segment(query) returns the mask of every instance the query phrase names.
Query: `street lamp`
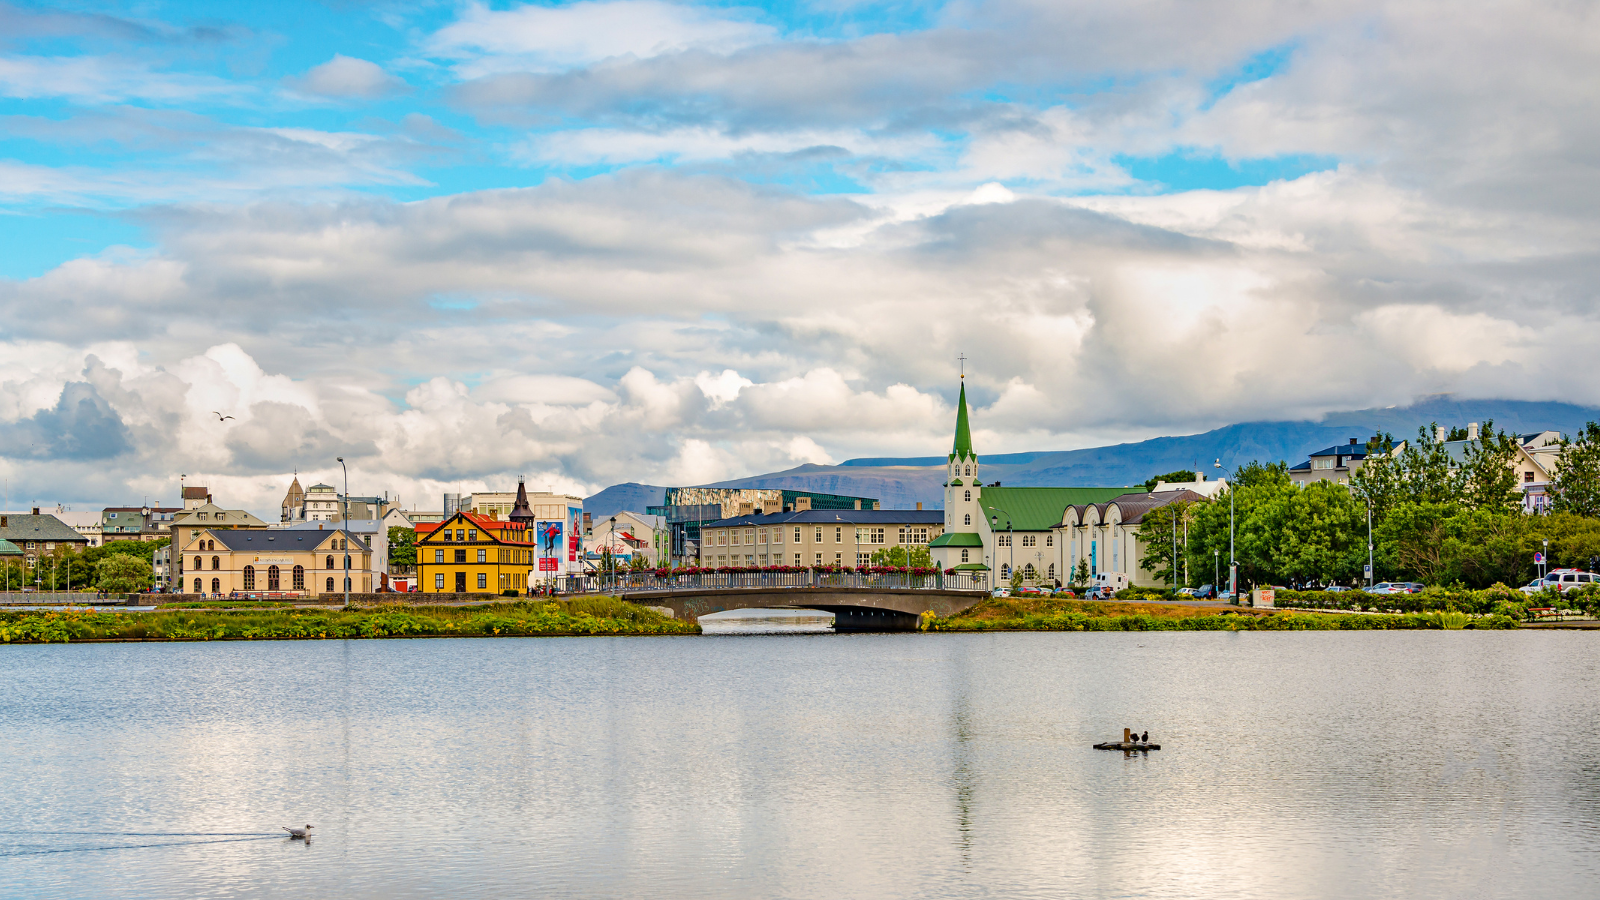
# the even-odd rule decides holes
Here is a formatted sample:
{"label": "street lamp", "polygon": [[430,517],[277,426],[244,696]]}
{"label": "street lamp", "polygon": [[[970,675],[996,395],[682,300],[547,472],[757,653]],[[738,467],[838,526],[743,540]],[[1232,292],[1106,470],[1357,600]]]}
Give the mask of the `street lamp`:
{"label": "street lamp", "polygon": [[1372,532],[1372,507],[1370,498],[1366,498],[1367,507],[1368,542],[1369,556],[1369,561],[1367,569],[1367,585],[1369,589],[1372,587],[1375,575],[1374,554],[1374,546]]}
{"label": "street lamp", "polygon": [[[1007,529],[1008,533],[1008,539],[1009,559],[1008,568],[1014,578],[1015,574],[1014,543],[1014,523],[1009,512],[997,507],[990,507],[1001,513],[1005,513],[1008,521]],[[991,531],[996,530],[998,525],[998,515],[991,513]]]}
{"label": "street lamp", "polygon": [[[1230,578],[1229,587],[1230,601],[1237,601],[1237,562],[1235,546],[1235,530],[1236,516],[1235,493],[1236,485],[1229,484],[1230,506]],[[1214,468],[1221,470],[1220,457],[1214,463]]]}
{"label": "street lamp", "polygon": [[348,473],[347,466],[342,456],[336,459],[341,465],[344,475],[343,526],[347,538],[340,539],[344,547],[344,582],[345,604],[348,607],[351,584],[351,559],[348,549],[349,523],[349,506]]}

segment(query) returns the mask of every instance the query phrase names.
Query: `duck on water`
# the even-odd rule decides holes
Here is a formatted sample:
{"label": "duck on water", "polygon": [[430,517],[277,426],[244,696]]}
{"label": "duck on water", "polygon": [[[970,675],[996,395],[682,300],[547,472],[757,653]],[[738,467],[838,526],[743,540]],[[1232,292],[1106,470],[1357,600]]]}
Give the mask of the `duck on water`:
{"label": "duck on water", "polygon": [[1123,740],[1119,742],[1107,742],[1094,745],[1094,749],[1117,750],[1159,750],[1161,745],[1150,743],[1148,729],[1141,734],[1125,727]]}

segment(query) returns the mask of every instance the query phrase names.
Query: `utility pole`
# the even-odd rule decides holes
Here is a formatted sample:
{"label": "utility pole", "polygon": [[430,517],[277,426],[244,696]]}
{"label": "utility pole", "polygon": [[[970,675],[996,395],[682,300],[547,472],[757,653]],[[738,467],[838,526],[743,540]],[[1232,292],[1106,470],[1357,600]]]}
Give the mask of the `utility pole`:
{"label": "utility pole", "polygon": [[341,456],[336,459],[341,465],[344,475],[343,526],[346,537],[340,539],[344,550],[344,582],[345,604],[348,608],[351,583],[351,558],[348,547],[349,525],[349,507],[348,474],[347,465]]}

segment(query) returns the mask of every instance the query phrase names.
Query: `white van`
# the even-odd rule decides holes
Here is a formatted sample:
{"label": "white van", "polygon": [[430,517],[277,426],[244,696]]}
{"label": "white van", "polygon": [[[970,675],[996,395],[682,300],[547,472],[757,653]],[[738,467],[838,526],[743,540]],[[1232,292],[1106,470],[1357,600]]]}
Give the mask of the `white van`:
{"label": "white van", "polygon": [[1128,587],[1130,582],[1126,573],[1109,573],[1103,572],[1096,575],[1091,583],[1092,587],[1101,589],[1101,593],[1114,593]]}

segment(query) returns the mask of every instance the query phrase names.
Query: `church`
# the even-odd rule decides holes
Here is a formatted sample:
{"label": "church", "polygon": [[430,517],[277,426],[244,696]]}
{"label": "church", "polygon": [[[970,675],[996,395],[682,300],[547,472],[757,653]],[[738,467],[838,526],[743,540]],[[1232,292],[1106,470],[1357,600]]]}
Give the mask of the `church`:
{"label": "church", "polygon": [[1194,491],[1179,489],[1148,493],[1137,487],[1007,487],[982,482],[980,461],[973,449],[963,380],[959,398],[953,446],[948,458],[944,510],[944,533],[928,544],[934,564],[944,569],[995,573],[995,586],[1011,581],[1013,572],[1020,571],[1025,584],[1069,585],[1080,566],[1093,580],[1104,574],[1107,585],[1167,586],[1138,564],[1147,549],[1137,534],[1145,513],[1176,501],[1196,502],[1207,499]]}

